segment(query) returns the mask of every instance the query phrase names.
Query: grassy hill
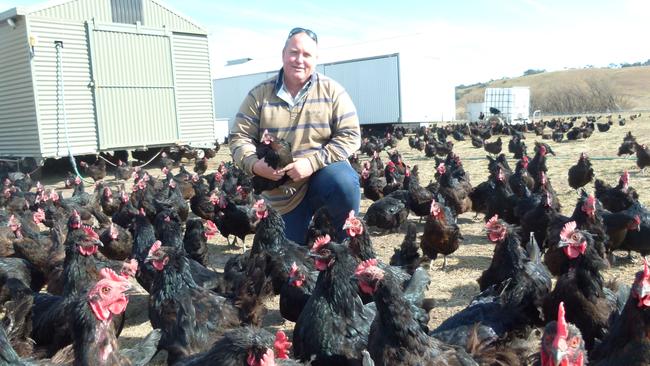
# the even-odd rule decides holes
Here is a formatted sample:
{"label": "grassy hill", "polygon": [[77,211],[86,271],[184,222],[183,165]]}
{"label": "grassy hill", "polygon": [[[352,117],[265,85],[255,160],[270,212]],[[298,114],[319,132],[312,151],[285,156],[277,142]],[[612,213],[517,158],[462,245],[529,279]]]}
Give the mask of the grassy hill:
{"label": "grassy hill", "polygon": [[560,85],[565,86],[570,85],[585,86],[591,81],[597,80],[611,85],[612,91],[625,102],[624,110],[650,110],[650,66],[642,66],[640,67],[629,67],[617,69],[596,68],[584,69],[575,69],[542,73],[514,78],[497,80],[468,87],[457,87],[456,92],[456,110],[458,118],[465,118],[465,107],[467,103],[476,102],[482,102],[484,97],[484,91],[486,87],[501,87],[524,86],[530,87],[533,104],[535,99],[546,93],[554,91]]}

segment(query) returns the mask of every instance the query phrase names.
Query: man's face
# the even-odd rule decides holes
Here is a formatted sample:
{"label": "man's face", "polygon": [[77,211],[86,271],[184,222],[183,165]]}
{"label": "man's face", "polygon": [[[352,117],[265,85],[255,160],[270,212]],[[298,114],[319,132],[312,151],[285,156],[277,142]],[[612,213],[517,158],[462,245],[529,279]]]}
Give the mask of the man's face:
{"label": "man's face", "polygon": [[318,51],[316,42],[310,38],[306,33],[298,33],[288,40],[282,54],[283,62],[283,66],[285,82],[290,85],[304,85],[313,73],[316,65]]}

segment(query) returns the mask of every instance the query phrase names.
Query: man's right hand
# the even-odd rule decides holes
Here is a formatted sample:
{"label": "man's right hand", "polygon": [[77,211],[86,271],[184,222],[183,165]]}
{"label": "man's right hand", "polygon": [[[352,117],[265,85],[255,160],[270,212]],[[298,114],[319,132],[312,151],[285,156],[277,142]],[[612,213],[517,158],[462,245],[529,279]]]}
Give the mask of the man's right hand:
{"label": "man's right hand", "polygon": [[257,175],[271,180],[276,181],[280,180],[285,174],[284,172],[280,172],[274,169],[268,165],[266,163],[262,158],[254,164],[252,169],[253,173]]}

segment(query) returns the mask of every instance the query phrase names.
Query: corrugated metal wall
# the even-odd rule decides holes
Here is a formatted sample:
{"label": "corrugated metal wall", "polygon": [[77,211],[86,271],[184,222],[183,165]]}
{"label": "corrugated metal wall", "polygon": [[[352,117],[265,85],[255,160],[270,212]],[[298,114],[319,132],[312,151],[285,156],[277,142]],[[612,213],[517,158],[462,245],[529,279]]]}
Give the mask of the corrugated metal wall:
{"label": "corrugated metal wall", "polygon": [[36,11],[30,14],[30,16],[38,16],[61,19],[83,21],[93,19],[100,22],[111,22],[112,18],[111,5],[110,0],[74,0],[66,2]]}
{"label": "corrugated metal wall", "polygon": [[0,156],[40,156],[40,152],[35,103],[33,95],[33,87],[29,62],[29,47],[25,21],[25,17],[16,17],[14,21],[17,27],[13,28],[3,21],[0,25],[0,37],[1,41],[0,63]]}
{"label": "corrugated metal wall", "polygon": [[328,64],[324,64],[324,74],[343,85],[355,104],[360,122],[364,124],[400,122],[400,105],[398,61],[398,56],[393,56],[373,58],[351,62],[344,62]]}
{"label": "corrugated metal wall", "polygon": [[214,143],[215,139],[214,132],[213,107],[212,90],[209,59],[208,42],[207,37],[201,35],[173,34],[173,51],[176,93],[176,102],[180,131],[180,137],[182,141],[191,143],[208,142]]}
{"label": "corrugated metal wall", "polygon": [[143,13],[145,18],[143,24],[150,27],[161,27],[166,26],[166,28],[172,31],[207,35],[207,32],[203,29],[189,20],[180,16],[153,0],[143,0]]}
{"label": "corrugated metal wall", "polygon": [[160,145],[178,141],[178,128],[176,114],[170,36],[111,30],[128,28],[135,31],[135,27],[129,26],[102,25],[101,28],[91,28],[91,50],[99,135],[100,149],[108,149]]}
{"label": "corrugated metal wall", "polygon": [[220,79],[215,79],[213,83],[214,87],[215,114],[215,118],[220,119],[229,119],[229,130],[232,129],[232,124],[242,102],[250,90],[258,84],[276,73],[270,73],[265,72]]}
{"label": "corrugated metal wall", "polygon": [[95,122],[93,99],[90,87],[90,63],[86,39],[86,31],[83,24],[30,16],[29,21],[30,35],[35,36],[37,43],[32,64],[37,94],[38,115],[42,154],[46,157],[68,156],[64,121],[58,109],[57,92],[56,52],[54,42],[58,40],[63,41],[62,58],[62,70],[64,89],[66,118],[72,154],[83,154],[94,153],[97,148],[97,133]]}

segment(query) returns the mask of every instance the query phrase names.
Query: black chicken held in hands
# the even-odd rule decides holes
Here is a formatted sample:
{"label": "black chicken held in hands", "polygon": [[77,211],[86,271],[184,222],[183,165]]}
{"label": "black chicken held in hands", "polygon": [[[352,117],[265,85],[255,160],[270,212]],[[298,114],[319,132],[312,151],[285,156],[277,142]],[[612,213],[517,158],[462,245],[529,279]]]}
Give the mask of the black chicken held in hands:
{"label": "black chicken held in hands", "polygon": [[[283,139],[278,139],[269,134],[268,130],[264,130],[262,139],[256,146],[256,154],[259,159],[263,159],[268,166],[276,170],[280,169],[293,162],[293,158],[291,152],[291,144]],[[259,176],[255,175],[252,180],[255,194],[261,194],[262,191],[271,190],[282,186],[290,195],[292,188],[285,186],[290,177],[285,174],[280,180],[275,181]]]}

